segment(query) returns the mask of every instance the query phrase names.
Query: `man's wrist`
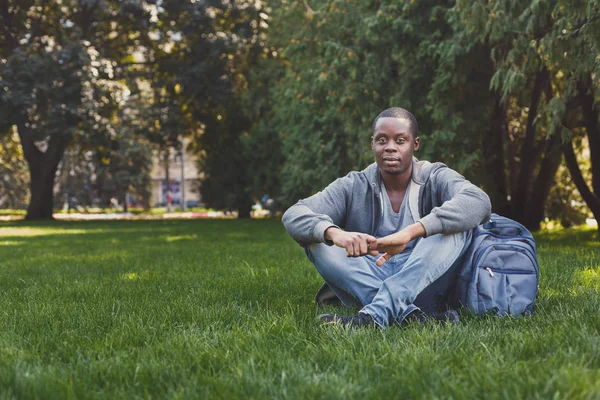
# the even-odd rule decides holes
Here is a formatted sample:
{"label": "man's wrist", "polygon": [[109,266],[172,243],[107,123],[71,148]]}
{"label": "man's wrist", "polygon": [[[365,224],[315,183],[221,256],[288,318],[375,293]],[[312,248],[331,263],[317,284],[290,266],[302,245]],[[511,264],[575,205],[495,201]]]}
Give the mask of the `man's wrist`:
{"label": "man's wrist", "polygon": [[419,222],[417,222],[412,224],[405,228],[406,233],[410,236],[410,240],[412,240],[425,236],[426,232],[424,226]]}
{"label": "man's wrist", "polygon": [[327,241],[333,241],[333,239],[336,233],[338,233],[334,231],[340,231],[340,229],[338,227],[334,226],[330,226],[325,230],[324,237]]}

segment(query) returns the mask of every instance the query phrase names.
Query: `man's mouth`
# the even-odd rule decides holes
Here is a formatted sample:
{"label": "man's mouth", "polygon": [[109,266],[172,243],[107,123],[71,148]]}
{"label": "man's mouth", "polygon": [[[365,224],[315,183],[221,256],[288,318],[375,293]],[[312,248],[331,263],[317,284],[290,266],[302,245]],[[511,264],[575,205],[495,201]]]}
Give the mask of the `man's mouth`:
{"label": "man's mouth", "polygon": [[396,158],[383,158],[384,164],[388,166],[395,166],[400,164],[400,160]]}

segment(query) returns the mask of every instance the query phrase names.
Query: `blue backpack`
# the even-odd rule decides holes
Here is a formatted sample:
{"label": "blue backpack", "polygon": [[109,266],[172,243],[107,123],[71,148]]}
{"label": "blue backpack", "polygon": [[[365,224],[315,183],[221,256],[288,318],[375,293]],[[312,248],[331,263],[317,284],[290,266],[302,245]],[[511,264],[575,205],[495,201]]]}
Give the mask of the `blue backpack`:
{"label": "blue backpack", "polygon": [[464,257],[464,262],[459,269],[455,289],[449,300],[452,307],[463,306],[478,315],[490,314],[499,315],[531,315],[538,292],[539,268],[536,256],[536,246],[532,235],[524,226],[510,219],[492,213],[490,221],[475,228],[471,244]]}

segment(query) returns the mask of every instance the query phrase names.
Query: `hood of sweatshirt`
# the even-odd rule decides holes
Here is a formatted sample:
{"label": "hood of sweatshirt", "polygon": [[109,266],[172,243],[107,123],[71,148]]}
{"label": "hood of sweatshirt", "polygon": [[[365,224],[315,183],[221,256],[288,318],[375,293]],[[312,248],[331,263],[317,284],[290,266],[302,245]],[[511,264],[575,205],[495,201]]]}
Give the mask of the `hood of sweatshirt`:
{"label": "hood of sweatshirt", "polygon": [[[412,171],[411,180],[420,185],[424,185],[429,179],[431,172],[445,166],[443,163],[431,163],[428,161],[420,161],[415,157],[413,157],[412,164]],[[376,163],[374,162],[361,171],[365,176],[371,187],[379,187],[381,182],[380,170]]]}
{"label": "hood of sweatshirt", "polygon": [[[377,164],[374,162],[362,171],[372,190],[372,219],[370,231],[373,235],[378,224],[379,219],[383,212],[383,199],[381,196],[381,177],[380,170]],[[411,180],[423,187],[429,179],[432,172],[440,168],[446,167],[443,163],[432,163],[428,161],[420,161],[415,157],[413,155]],[[423,210],[419,210],[419,214],[423,215]],[[420,193],[418,197],[422,197]]]}

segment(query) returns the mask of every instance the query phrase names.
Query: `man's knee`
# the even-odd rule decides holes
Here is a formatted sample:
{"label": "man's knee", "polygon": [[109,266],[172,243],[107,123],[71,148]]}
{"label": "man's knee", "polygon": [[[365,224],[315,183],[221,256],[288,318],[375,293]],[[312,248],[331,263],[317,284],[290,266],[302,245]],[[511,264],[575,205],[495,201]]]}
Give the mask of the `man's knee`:
{"label": "man's knee", "polygon": [[305,251],[308,257],[312,260],[330,260],[334,259],[338,260],[346,258],[345,255],[345,250],[336,246],[330,246],[324,243],[314,243],[305,247]]}
{"label": "man's knee", "polygon": [[436,251],[450,252],[458,250],[459,253],[464,252],[471,242],[473,233],[472,230],[449,234],[438,234],[422,239],[421,247],[426,248],[430,247]]}
{"label": "man's knee", "polygon": [[319,270],[326,269],[338,269],[343,268],[344,263],[347,262],[344,250],[335,246],[329,246],[323,243],[314,243],[305,247],[305,251],[309,259]]}

